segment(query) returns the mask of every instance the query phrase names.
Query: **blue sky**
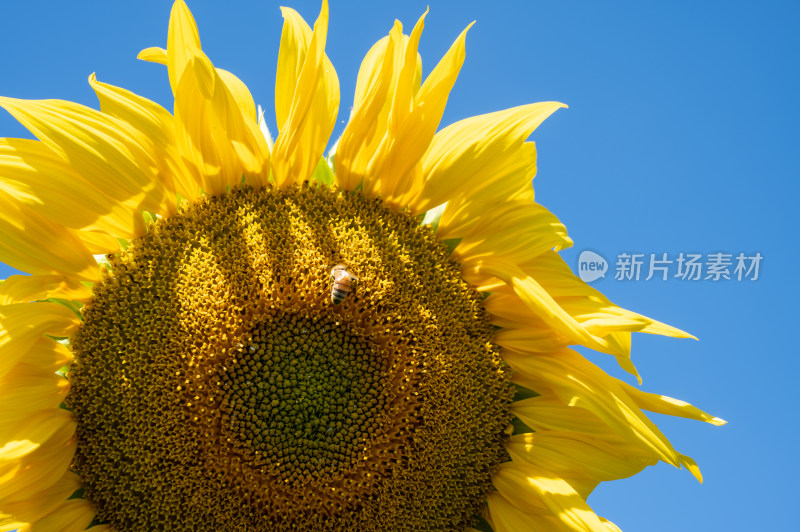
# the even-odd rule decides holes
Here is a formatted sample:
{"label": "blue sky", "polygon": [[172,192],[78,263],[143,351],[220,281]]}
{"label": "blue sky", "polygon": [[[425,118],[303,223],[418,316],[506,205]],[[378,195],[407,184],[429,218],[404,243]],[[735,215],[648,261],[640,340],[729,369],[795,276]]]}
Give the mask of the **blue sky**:
{"label": "blue sky", "polygon": [[[589,248],[609,260],[610,275],[592,284],[621,305],[694,333],[701,341],[635,336],[632,356],[644,379],[644,389],[684,399],[730,421],[725,428],[653,416],[680,451],[696,458],[706,478],[702,487],[689,474],[661,464],[631,479],[603,485],[589,499],[595,510],[629,531],[789,529],[798,470],[795,379],[799,369],[789,330],[796,317],[798,250],[789,237],[794,234],[800,163],[798,55],[800,40],[795,27],[800,10],[795,2],[654,2],[432,1],[420,49],[426,74],[469,21],[478,20],[467,37],[467,58],[442,123],[543,99],[568,103],[533,134],[539,149],[539,172],[534,182],[538,201],[559,215],[577,244],[563,256],[576,268],[578,253]],[[0,93],[8,97],[66,99],[97,107],[86,78],[95,71],[99,80],[126,87],[171,109],[171,95],[164,68],[134,59],[141,47],[165,45],[170,2],[150,0],[133,3],[101,2],[4,4],[0,25],[0,44],[3,48]],[[188,2],[197,20],[204,48],[216,65],[234,72],[247,84],[274,124],[272,105],[275,66],[282,22],[277,2]],[[349,113],[358,65],[365,52],[399,18],[409,30],[427,5],[425,1],[377,2],[332,0],[328,52],[339,75],[343,95],[337,137]],[[649,254],[762,254],[758,280],[685,281],[679,278],[619,281],[612,277],[621,252]],[[0,110],[0,136],[29,137],[11,117]],[[311,22],[317,16],[317,0],[289,3]],[[599,365],[622,377],[608,356],[590,355]],[[0,279],[12,272],[0,264]]]}

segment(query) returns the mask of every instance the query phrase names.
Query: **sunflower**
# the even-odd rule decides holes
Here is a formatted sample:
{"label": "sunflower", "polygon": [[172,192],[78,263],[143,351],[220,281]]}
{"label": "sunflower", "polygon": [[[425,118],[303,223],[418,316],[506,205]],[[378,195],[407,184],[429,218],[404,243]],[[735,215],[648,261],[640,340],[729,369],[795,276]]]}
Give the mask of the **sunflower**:
{"label": "sunflower", "polygon": [[465,56],[466,29],[423,82],[417,50],[425,14],[407,36],[399,22],[368,51],[359,71],[351,119],[331,153],[324,154],[339,109],[339,79],[324,52],[329,11],[325,2],[312,30],[296,11],[285,8],[275,90],[278,135],[273,144],[246,85],[230,72],[214,67],[202,50],[194,18],[182,0],[172,7],[166,48],[146,48],[138,57],[166,66],[174,97],[174,113],[130,91],[88,78],[100,101],[100,112],[68,101],[0,99],[0,104],[39,140],[0,139],[0,260],[29,274],[11,276],[0,287],[0,528],[28,530],[471,530],[618,530],[588,507],[586,497],[601,482],[630,476],[661,460],[701,476],[692,459],[676,451],[643,410],[722,424],[721,420],[677,399],[644,392],[607,374],[568,346],[581,345],[614,356],[623,369],[637,375],[629,356],[631,331],[687,338],[684,332],[619,307],[574,276],[557,252],[572,244],[562,223],[536,201],[530,183],[536,169],[536,150],[528,135],[562,103],[537,103],[470,118],[438,130],[445,105]]}

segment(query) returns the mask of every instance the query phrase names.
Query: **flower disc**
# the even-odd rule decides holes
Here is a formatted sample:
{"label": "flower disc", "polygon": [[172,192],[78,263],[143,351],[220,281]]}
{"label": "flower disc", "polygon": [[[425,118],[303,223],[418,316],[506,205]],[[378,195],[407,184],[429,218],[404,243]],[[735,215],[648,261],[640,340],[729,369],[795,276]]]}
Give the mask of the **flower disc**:
{"label": "flower disc", "polygon": [[[71,389],[67,401],[78,422],[78,447],[73,466],[85,483],[87,497],[98,506],[98,518],[119,530],[458,530],[473,523],[491,488],[491,476],[497,465],[507,459],[504,443],[512,391],[505,366],[492,343],[492,330],[478,295],[462,278],[445,245],[416,220],[360,196],[306,185],[282,190],[243,188],[205,199],[170,218],[159,220],[123,254],[110,257],[111,268],[83,313],[85,321],[73,340],[75,360],[69,374]],[[345,263],[358,281],[340,305],[331,303],[331,267]]]}

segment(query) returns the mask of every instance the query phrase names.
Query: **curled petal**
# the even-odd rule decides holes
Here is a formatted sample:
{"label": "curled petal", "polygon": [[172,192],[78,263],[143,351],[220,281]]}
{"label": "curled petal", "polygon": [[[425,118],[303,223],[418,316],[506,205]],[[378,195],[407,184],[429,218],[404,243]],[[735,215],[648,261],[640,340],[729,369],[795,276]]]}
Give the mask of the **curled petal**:
{"label": "curled petal", "polygon": [[[485,301],[485,306],[493,316],[493,324],[505,328],[497,334],[508,347],[529,352],[547,352],[557,350],[575,342],[615,356],[621,367],[639,379],[638,373],[630,359],[631,332],[641,332],[683,338],[694,338],[690,334],[615,305],[602,294],[574,275],[562,258],[555,251],[549,250],[518,266],[542,288],[541,298],[546,310],[526,302],[524,298],[519,297],[516,290],[504,284],[487,288],[491,293]],[[463,261],[466,267],[485,271],[498,257],[485,256]],[[559,326],[553,319],[548,319],[552,312],[564,317],[563,326]],[[581,329],[580,337],[569,335]],[[468,244],[467,250],[475,249],[476,244]]]}
{"label": "curled petal", "polygon": [[659,394],[644,392],[622,381],[617,381],[621,387],[636,403],[642,409],[661,414],[687,418],[705,422],[720,426],[727,423],[725,420],[707,413],[684,401]]}
{"label": "curled petal", "polygon": [[269,151],[264,138],[258,128],[255,115],[247,117],[242,113],[242,108],[218,72],[203,54],[193,56],[184,69],[176,94],[175,111],[177,140],[182,155],[200,169],[200,188],[211,195],[223,192],[229,186],[238,184],[244,175],[255,184],[266,184],[269,161]]}
{"label": "curled petal", "polygon": [[324,0],[321,11],[312,31],[296,12],[288,8],[281,8],[285,19],[281,43],[276,84],[276,112],[279,134],[275,142],[272,164],[274,178],[279,187],[309,179],[321,158],[334,126],[339,106],[339,83],[334,69],[324,52],[327,34],[328,14],[328,2]]}
{"label": "curled petal", "polygon": [[664,435],[641,411],[638,406],[613,378],[576,352],[569,350],[565,350],[549,355],[528,356],[508,351],[504,353],[504,359],[518,372],[515,377],[524,385],[534,389],[539,387],[552,389],[562,402],[590,410],[600,418],[621,438],[650,452],[654,457],[680,468],[680,460],[678,454]]}
{"label": "curled petal", "polygon": [[[407,105],[399,98],[400,92],[396,90],[395,97],[398,104],[396,111],[390,115],[389,130],[391,137],[381,146],[375,159],[373,175],[381,175],[381,193],[387,203],[404,206],[419,193],[423,182],[423,168],[420,162],[428,148],[440,123],[449,95],[463,64],[465,56],[465,39],[471,23],[459,36],[416,93],[411,98],[410,112],[404,112]],[[411,64],[408,57],[405,64]]]}
{"label": "curled petal", "polygon": [[389,94],[393,89],[392,81],[394,76],[396,50],[403,44],[402,27],[397,20],[390,34],[377,42],[369,51],[362,62],[358,76],[352,115],[337,145],[335,163],[335,177],[339,186],[345,190],[351,190],[360,184],[366,173],[367,166],[382,140],[390,106]]}

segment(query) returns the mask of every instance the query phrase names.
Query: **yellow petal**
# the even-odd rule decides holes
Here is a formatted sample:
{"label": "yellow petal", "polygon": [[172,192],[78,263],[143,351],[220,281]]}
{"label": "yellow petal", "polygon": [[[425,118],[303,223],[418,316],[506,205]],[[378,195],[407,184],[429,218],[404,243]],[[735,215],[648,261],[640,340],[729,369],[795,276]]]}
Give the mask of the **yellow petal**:
{"label": "yellow petal", "polygon": [[102,112],[124,121],[139,132],[145,138],[147,148],[153,156],[159,169],[158,177],[166,190],[164,211],[170,216],[176,208],[175,190],[185,197],[193,197],[187,195],[189,190],[197,188],[196,179],[180,158],[176,148],[174,118],[166,109],[151,101],[125,89],[97,81],[93,73],[89,78],[89,83],[97,94]]}
{"label": "yellow petal", "polygon": [[0,487],[0,500],[22,491],[35,492],[44,490],[52,486],[67,472],[76,447],[75,431],[76,425],[70,413],[60,409],[55,409],[32,416],[24,423],[19,424],[15,428],[0,428]]}
{"label": "yellow petal", "polygon": [[661,414],[687,418],[705,422],[720,426],[727,423],[725,420],[711,415],[703,411],[684,401],[659,394],[644,392],[622,381],[617,381],[620,386],[633,400],[642,409]]}
{"label": "yellow petal", "polygon": [[[241,170],[235,159],[235,155],[231,149],[224,129],[219,129],[220,122],[214,107],[215,80],[216,76],[212,65],[205,57],[197,55],[191,58],[175,90],[176,137],[180,153],[198,169],[199,188],[211,195],[222,193],[229,185],[237,183],[241,176]],[[189,197],[196,197],[198,190],[189,190]]]}
{"label": "yellow petal", "polygon": [[45,303],[19,303],[0,306],[0,377],[4,376],[45,334],[60,337],[67,337],[80,324],[77,316],[71,311],[60,304],[43,302]]}
{"label": "yellow petal", "polygon": [[606,438],[613,433],[604,421],[591,411],[577,406],[565,403],[551,392],[539,396],[517,401],[511,404],[510,411],[536,432],[543,431],[573,432],[597,438]]}
{"label": "yellow petal", "polygon": [[35,274],[52,274],[90,281],[97,281],[100,277],[100,271],[91,253],[78,237],[78,233],[46,219],[7,195],[0,190],[0,233],[3,237],[0,241],[0,261],[22,271]]}
{"label": "yellow petal", "polygon": [[[269,153],[265,139],[258,129],[252,98],[243,83],[228,72],[216,69],[202,51],[195,21],[183,0],[177,0],[173,6],[170,21],[166,59],[171,84],[175,98],[176,136],[181,155],[197,169],[196,179],[201,189],[212,195],[224,192],[228,186],[238,185],[245,176],[254,186],[263,186],[268,179]],[[146,58],[161,60],[161,52],[150,49],[144,54]],[[190,182],[189,198],[194,198],[198,192]]]}
{"label": "yellow petal", "polygon": [[150,62],[161,64],[166,66],[168,61],[167,56],[167,50],[159,47],[149,47],[141,50],[137,56],[138,59]]}
{"label": "yellow petal", "polygon": [[37,281],[45,276],[12,275],[0,283],[0,306],[8,305],[14,303],[31,302],[31,301],[44,298],[46,294],[46,290],[43,285]]}
{"label": "yellow petal", "polygon": [[426,180],[419,195],[412,204],[412,212],[421,212],[458,197],[483,203],[485,209],[494,210],[497,196],[508,198],[510,191],[530,182],[536,172],[536,152],[533,143],[526,143],[525,139],[549,116],[559,108],[567,106],[557,102],[542,102],[469,118],[452,124],[436,134],[422,161]]}
{"label": "yellow petal", "polygon": [[582,407],[591,411],[604,421],[617,435],[629,442],[651,452],[659,459],[678,467],[680,462],[675,450],[658,428],[641,411],[615,380],[579,354],[569,349],[550,355],[529,356],[504,350],[503,357],[517,372],[514,377],[525,386],[535,390],[540,385],[551,390],[565,403]]}
{"label": "yellow petal", "polygon": [[[421,77],[421,60],[417,51],[428,9],[418,20],[408,38],[402,35],[402,27],[397,21],[389,36],[391,47],[393,51],[391,69],[392,82],[386,97],[387,101],[381,112],[381,120],[378,124],[378,142],[370,151],[362,185],[363,192],[369,197],[376,196],[398,179],[397,175],[383,173],[387,168],[385,161],[392,151],[392,147],[398,140],[401,125],[407,122],[414,106],[414,98],[418,90]],[[421,171],[415,165],[414,171]],[[385,179],[390,184],[384,185]]]}
{"label": "yellow petal", "polygon": [[339,103],[339,83],[334,69],[324,52],[327,37],[328,9],[327,1],[323,0],[322,8],[309,39],[310,29],[292,9],[282,8],[285,19],[284,32],[282,36],[276,85],[276,115],[278,119],[279,135],[275,142],[272,158],[273,177],[279,187],[309,179],[321,158],[335,124]]}
{"label": "yellow petal", "polygon": [[68,380],[53,372],[30,364],[19,363],[4,376],[0,380],[0,426],[7,426],[14,422],[19,422],[38,410],[47,409],[56,409],[64,399],[69,389]]}
{"label": "yellow petal", "polygon": [[32,276],[14,275],[4,280],[0,285],[0,305],[27,302],[54,297],[77,300],[84,300],[91,297],[91,291],[84,285],[75,279],[57,275],[36,275]]}
{"label": "yellow petal", "polygon": [[601,520],[603,524],[605,530],[609,532],[621,532],[623,531],[612,522],[602,517],[600,517]]}
{"label": "yellow petal", "polygon": [[223,69],[217,68],[216,70],[223,82],[229,90],[241,113],[246,120],[255,121],[257,120],[256,106],[252,96],[246,85],[236,76],[232,73]]}
{"label": "yellow petal", "polygon": [[101,231],[123,238],[132,238],[141,233],[141,217],[137,211],[122,204],[85,179],[62,158],[58,156],[42,142],[24,139],[13,139],[0,139],[0,190],[4,190],[42,216],[66,227],[91,231]]}
{"label": "yellow petal", "polygon": [[527,353],[543,353],[550,352],[556,349],[565,347],[573,342],[569,339],[555,333],[546,325],[540,328],[505,328],[497,331],[496,336],[497,343],[506,348]]}
{"label": "yellow petal", "polygon": [[165,191],[157,177],[157,168],[146,146],[142,144],[142,135],[124,122],[90,108],[75,103],[57,100],[22,100],[0,97],[0,104],[57,155],[65,160],[85,179],[114,199],[134,208],[158,211],[164,203]]}
{"label": "yellow petal", "polygon": [[408,118],[413,112],[414,98],[420,87],[421,62],[418,53],[419,43],[424,26],[424,21],[429,11],[427,7],[425,12],[420,16],[402,50],[402,54],[396,55],[394,59],[402,62],[394,64],[397,75],[393,95],[392,107],[387,124],[388,134],[397,137],[398,129]]}
{"label": "yellow petal", "polygon": [[545,471],[552,472],[552,476],[571,482],[577,479],[590,480],[595,484],[604,481],[626,478],[639,472],[647,466],[657,464],[657,460],[650,452],[642,451],[640,447],[628,444],[611,433],[608,429],[605,434],[598,434],[599,437],[587,436],[577,433],[570,433],[547,431],[514,435],[507,442],[506,447],[513,461]]}
{"label": "yellow petal", "polygon": [[[486,257],[478,260],[466,261],[462,266],[462,272],[468,280],[473,273],[487,273],[503,280],[511,287],[516,295],[552,330],[564,338],[571,344],[579,344],[602,351],[608,351],[610,346],[607,340],[592,335],[576,320],[565,311],[535,279],[524,272],[516,265],[510,262],[500,261],[493,257]],[[524,340],[525,330],[519,330],[508,333],[502,333],[517,335],[513,348],[528,351]],[[510,347],[509,337],[504,345]]]}
{"label": "yellow petal", "polygon": [[470,222],[459,227],[453,221],[452,215],[455,211],[448,206],[442,216],[436,235],[443,239],[463,238],[456,249],[457,256],[464,262],[496,258],[517,264],[530,261],[552,249],[561,249],[571,246],[572,242],[567,235],[566,229],[556,216],[540,205],[523,201],[508,201],[503,204],[495,206],[491,218],[487,219],[480,210],[472,210],[480,205],[476,201],[463,205],[471,207],[458,211],[457,215],[465,217]]}
{"label": "yellow petal", "polygon": [[[500,332],[514,340],[514,348],[530,352],[550,351],[574,341],[578,341],[593,349],[614,355],[622,368],[641,380],[630,358],[631,332],[643,332],[685,338],[695,338],[680,330],[619,307],[611,302],[601,293],[591,287],[574,275],[562,258],[555,251],[546,251],[534,259],[518,264],[519,268],[535,280],[550,299],[545,298],[544,304],[559,306],[584,332],[580,335],[589,341],[570,339],[555,321],[546,322],[536,306],[522,305],[515,301],[516,293],[503,286],[487,288],[493,293],[486,301],[487,309],[499,317],[492,322],[510,330]],[[478,267],[487,268],[482,259],[478,256],[476,261],[465,261],[465,268],[477,262]],[[548,328],[559,332],[553,335],[548,346],[546,333]],[[523,345],[526,337],[532,340],[528,346]],[[486,258],[486,262],[497,260],[498,256]],[[569,325],[569,321],[561,325]]]}
{"label": "yellow petal", "polygon": [[517,467],[511,462],[501,463],[492,477],[492,482],[498,493],[523,512],[535,514],[548,513],[547,507],[543,501],[537,497],[533,496],[532,490],[527,485],[527,476]]}
{"label": "yellow petal", "polygon": [[492,480],[499,493],[515,506],[528,513],[535,514],[540,513],[553,515],[567,530],[599,530],[603,528],[601,521],[581,496],[570,484],[557,475],[538,468],[522,466],[518,463],[503,463],[494,475]]}
{"label": "yellow petal", "polygon": [[[252,120],[256,118],[256,106],[247,86],[236,76],[232,73],[224,69],[216,68],[216,71],[222,81],[227,87],[245,119],[246,120]],[[138,58],[144,60],[164,65],[168,65],[168,53],[166,49],[155,47],[143,49],[139,54]],[[199,42],[199,37],[195,38],[196,34],[189,30],[189,40],[197,45],[188,47],[192,52],[192,56],[200,54],[201,48]],[[188,56],[183,66],[184,70],[189,61]],[[193,22],[193,18],[187,27],[191,28]],[[189,12],[188,17],[192,18]]]}
{"label": "yellow petal", "polygon": [[312,30],[298,12],[291,8],[281,6],[281,12],[284,19],[278,58],[275,91],[275,110],[278,129],[282,130],[290,114],[295,93],[297,89],[297,82],[305,62],[312,35]]}
{"label": "yellow petal", "polygon": [[75,232],[76,237],[79,238],[93,256],[98,255],[105,255],[118,252],[121,248],[120,240],[118,236],[111,236],[117,233],[110,234],[105,232],[82,230]]}
{"label": "yellow petal", "polygon": [[[459,36],[416,93],[410,93],[408,82],[399,84],[395,96],[394,112],[389,117],[389,135],[379,150],[368,172],[371,176],[380,174],[382,196],[389,204],[404,205],[420,192],[423,174],[421,160],[428,149],[441,120],[448,97],[459,73],[465,57],[465,40],[469,25]],[[413,33],[406,53],[412,52],[411,43],[415,45],[412,53],[416,54],[415,34]],[[408,54],[403,68],[410,70],[413,60]],[[404,102],[407,97],[410,103]]]}
{"label": "yellow petal", "polygon": [[487,518],[494,532],[541,532],[544,530],[559,530],[554,526],[556,519],[552,516],[536,516],[525,512],[521,510],[497,492],[492,492],[487,497],[488,513]]}
{"label": "yellow petal", "polygon": [[201,188],[211,195],[223,192],[229,186],[240,184],[243,175],[255,185],[262,185],[267,182],[269,163],[269,151],[264,138],[258,128],[255,116],[245,117],[238,102],[209,60],[201,52],[191,59],[184,70],[175,98],[176,135],[181,154],[200,169]]}
{"label": "yellow petal", "polygon": [[[52,531],[67,532],[81,532],[85,530],[94,518],[96,514],[96,510],[93,504],[87,500],[83,499],[72,499],[63,502],[60,506],[50,513],[33,524],[22,527],[18,532],[48,532]],[[92,531],[96,527],[92,527]]]}
{"label": "yellow petal", "polygon": [[[377,134],[369,146],[363,146],[362,162],[366,162],[362,187],[364,194],[369,197],[376,196],[392,188],[401,178],[387,162],[387,157],[393,157],[398,142],[405,142],[402,136],[414,118],[421,119],[414,100],[418,90],[422,72],[422,62],[417,51],[428,11],[426,10],[419,19],[408,38],[402,35],[402,25],[397,21],[389,35],[388,47],[394,52],[391,56],[384,54],[385,60],[391,61],[391,67],[382,69],[387,73],[391,73],[392,80],[386,96],[386,101],[378,116]],[[404,163],[417,180],[421,179],[420,174],[422,170],[417,160],[409,160]],[[383,199],[394,205],[399,205],[396,197],[390,195]]]}
{"label": "yellow petal", "polygon": [[[178,88],[186,67],[193,58],[200,53],[201,47],[198,30],[194,18],[183,0],[176,0],[173,5],[170,16],[166,59],[170,84],[177,100]],[[146,55],[152,58],[152,51]]]}
{"label": "yellow petal", "polygon": [[5,424],[0,429],[0,469],[10,467],[16,461],[35,452],[48,442],[57,432],[65,427],[74,425],[70,414],[64,410],[51,409],[38,412],[25,419],[22,424]]}
{"label": "yellow petal", "polygon": [[690,457],[679,453],[678,455],[680,459],[681,466],[691,472],[695,478],[702,484],[703,482],[703,477],[701,472],[696,462]]}
{"label": "yellow petal", "polygon": [[625,311],[614,306],[588,298],[577,297],[577,298],[564,297],[559,299],[559,304],[581,323],[590,332],[598,336],[604,336],[613,332],[626,331],[641,331],[651,321],[634,313]]}
{"label": "yellow petal", "polygon": [[[590,286],[575,275],[563,259],[555,252],[548,252],[521,266],[523,269],[531,274],[547,289],[548,293],[569,305],[574,301],[576,313],[582,305],[584,314],[611,319],[618,317],[623,317],[631,323],[639,322],[644,323],[644,327],[637,329],[626,329],[655,334],[659,334],[679,338],[697,338],[685,332],[652,319],[621,308],[613,304],[600,292]],[[596,324],[597,332],[601,333],[602,323]]]}
{"label": "yellow petal", "polygon": [[[237,184],[243,172],[253,186],[263,186],[267,183],[269,163],[269,147],[258,127],[255,104],[247,86],[233,73],[214,67],[214,74],[210,74],[210,61],[201,51],[198,39],[196,45],[183,48],[184,62],[180,68],[182,75],[189,69],[195,71],[195,78],[184,82],[183,88],[174,87],[176,98],[176,118],[179,114],[187,124],[178,123],[181,138],[175,141],[169,140],[163,144],[169,151],[167,161],[175,178],[176,191],[183,197],[193,200],[203,191],[214,193],[223,191],[227,186]],[[148,48],[139,53],[139,58],[168,65],[167,51],[159,48]],[[186,17],[192,17],[188,10],[179,19],[186,19],[184,26],[192,28]],[[164,130],[172,136],[174,126],[166,123]],[[191,111],[195,106],[203,115],[195,118]],[[185,158],[173,156],[173,145],[183,148],[175,151]],[[211,128],[208,133],[209,139],[203,136],[203,127]],[[220,159],[230,167],[226,170],[219,163]],[[199,70],[196,62],[204,63]],[[230,133],[226,139],[224,132]]]}
{"label": "yellow petal", "polygon": [[[504,284],[484,284],[482,289],[492,292],[484,303],[495,325],[505,328],[497,334],[508,347],[526,352],[550,352],[576,341],[596,350],[614,355],[622,368],[641,380],[630,358],[631,332],[643,332],[685,338],[695,338],[678,329],[617,306],[577,277],[555,251],[546,251],[534,259],[505,268],[506,273],[497,273],[507,279],[509,271],[523,271],[534,279],[541,288],[542,303],[548,308],[555,305],[571,318],[560,321],[547,320],[539,307],[526,304],[511,287]],[[469,280],[480,287],[490,263],[502,259],[503,251],[493,257],[477,256],[469,260],[462,259],[464,268],[473,268],[465,274]],[[567,331],[575,325],[583,330],[579,337],[570,337]],[[479,244],[467,244],[466,253],[474,253]],[[514,262],[507,257],[505,262]]]}
{"label": "yellow petal", "polygon": [[[247,130],[246,137],[252,136],[254,132],[252,124],[257,118],[254,100],[245,84],[234,73],[216,67],[215,83],[223,83],[227,89],[227,95],[222,90],[222,100],[226,105],[235,102],[242,115],[242,119],[230,118],[235,122],[245,122],[238,126]],[[255,186],[267,183],[263,168],[268,167],[269,149],[259,138],[247,138],[248,149],[241,149],[240,156],[244,159],[243,163],[247,171],[256,175],[251,176],[251,181]],[[187,31],[185,37],[191,45],[182,47],[178,42],[174,48],[184,55],[182,60],[176,61],[176,70],[181,70],[181,75],[193,58],[202,54],[198,37],[192,16],[185,7],[178,9],[175,22],[184,21],[179,25]],[[176,174],[176,188],[183,197],[193,199],[198,195],[199,189],[205,186],[200,177],[191,178],[187,175],[181,184],[182,172]],[[169,64],[168,51],[161,48],[153,47],[142,50],[138,57],[141,59],[165,65]],[[234,111],[225,109],[224,114],[229,115]],[[170,148],[175,142],[169,142],[164,145]],[[191,164],[191,172],[196,173],[196,168]],[[176,35],[180,35],[182,31],[176,30]],[[177,93],[178,88],[174,86],[174,92]],[[181,67],[177,66],[180,61]]]}
{"label": "yellow petal", "polygon": [[[498,342],[506,347],[526,353],[550,352],[564,346],[580,344],[595,350],[614,355],[622,368],[638,377],[636,369],[630,360],[630,331],[642,331],[658,322],[615,306],[599,294],[599,299],[592,296],[573,298],[567,296],[553,297],[553,294],[565,293],[558,285],[567,277],[558,278],[541,265],[535,266],[540,260],[534,260],[520,266],[500,253],[494,256],[480,255],[469,258],[461,258],[463,275],[478,287],[488,275],[501,279],[509,285],[485,285],[494,293],[487,299],[488,311],[498,314],[492,323],[505,328],[498,332]],[[548,253],[558,257],[553,251],[538,256],[542,263],[546,265]],[[673,327],[674,335],[689,336]],[[566,276],[575,277],[567,268]],[[467,251],[474,252],[475,245]],[[661,332],[672,332],[665,329]]]}
{"label": "yellow petal", "polygon": [[50,372],[54,373],[58,370],[70,364],[73,359],[72,353],[67,347],[56,341],[44,335],[37,341],[25,352],[17,360],[18,364],[24,364],[33,365]]}
{"label": "yellow petal", "polygon": [[82,483],[80,478],[74,473],[68,472],[51,486],[43,490],[33,493],[21,491],[4,500],[0,512],[0,529],[6,530],[15,529],[31,523],[35,523],[64,504],[67,499],[81,487]]}
{"label": "yellow petal", "polygon": [[378,147],[384,135],[390,107],[392,86],[396,53],[403,46],[402,25],[396,20],[390,35],[378,41],[368,52],[361,64],[357,80],[352,115],[337,145],[335,161],[335,176],[339,187],[345,190],[351,190],[360,184],[365,175],[368,164]]}

